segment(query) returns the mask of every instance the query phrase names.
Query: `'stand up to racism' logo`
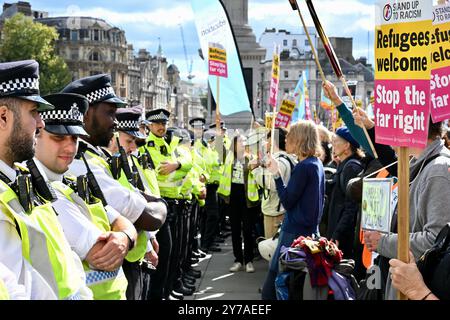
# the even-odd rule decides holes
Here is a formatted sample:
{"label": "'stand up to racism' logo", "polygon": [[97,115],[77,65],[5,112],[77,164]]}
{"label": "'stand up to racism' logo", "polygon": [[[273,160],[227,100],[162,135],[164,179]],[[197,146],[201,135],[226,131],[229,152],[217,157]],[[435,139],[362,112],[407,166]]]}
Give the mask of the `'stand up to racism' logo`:
{"label": "'stand up to racism' logo", "polygon": [[384,7],[383,12],[383,17],[385,21],[389,21],[391,19],[392,15],[392,8],[390,4],[386,4]]}

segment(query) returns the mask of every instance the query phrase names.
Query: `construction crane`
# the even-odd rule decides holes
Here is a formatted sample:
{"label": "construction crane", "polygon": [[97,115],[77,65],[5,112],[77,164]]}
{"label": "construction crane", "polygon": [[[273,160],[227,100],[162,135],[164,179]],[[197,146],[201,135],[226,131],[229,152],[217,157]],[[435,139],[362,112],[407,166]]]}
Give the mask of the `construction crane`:
{"label": "construction crane", "polygon": [[193,59],[191,57],[190,64],[189,61],[187,51],[184,34],[182,25],[180,24],[179,23],[180,28],[183,45],[184,52],[186,64],[187,65],[188,75],[187,77],[189,81],[190,81],[196,76],[192,74],[193,63]]}

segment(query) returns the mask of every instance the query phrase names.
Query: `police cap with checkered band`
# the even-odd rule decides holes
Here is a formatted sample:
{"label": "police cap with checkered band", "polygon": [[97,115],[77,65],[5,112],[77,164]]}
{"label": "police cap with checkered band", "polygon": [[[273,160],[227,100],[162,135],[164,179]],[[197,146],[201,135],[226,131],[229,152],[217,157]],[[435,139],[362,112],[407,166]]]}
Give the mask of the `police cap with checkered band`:
{"label": "police cap with checkered band", "polygon": [[88,100],[82,95],[66,93],[60,93],[51,95],[43,97],[55,106],[55,109],[41,112],[41,116],[45,124],[45,130],[53,134],[58,135],[89,136],[87,132],[85,131],[83,123],[83,118],[87,111],[89,106]]}
{"label": "police cap with checkered band", "polygon": [[117,110],[116,114],[116,118],[118,123],[116,129],[139,139],[144,139],[147,137],[142,134],[139,130],[140,119],[142,115],[141,109],[137,108],[122,108]]}
{"label": "police cap with checkered band", "polygon": [[88,100],[90,105],[92,105],[103,102],[113,104],[119,108],[124,107],[128,104],[118,97],[117,97],[111,84],[111,79],[110,75],[106,74],[101,74],[87,77],[74,81],[65,87],[61,92],[64,93],[74,93],[79,94],[85,96]]}
{"label": "police cap with checkered band", "polygon": [[48,110],[54,108],[51,104],[40,96],[39,87],[39,64],[34,60],[25,60],[21,61],[0,63],[0,98],[18,98],[35,102],[38,104],[38,111]]}
{"label": "police cap with checkered band", "polygon": [[146,114],[147,121],[148,121],[151,123],[167,123],[171,114],[169,111],[161,108],[159,109],[157,109],[149,111]]}

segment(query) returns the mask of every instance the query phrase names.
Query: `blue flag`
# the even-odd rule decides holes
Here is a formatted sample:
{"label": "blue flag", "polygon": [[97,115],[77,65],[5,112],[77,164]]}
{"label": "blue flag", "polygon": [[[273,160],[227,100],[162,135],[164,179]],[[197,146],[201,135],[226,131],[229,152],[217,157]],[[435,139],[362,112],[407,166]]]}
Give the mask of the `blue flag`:
{"label": "blue flag", "polygon": [[[221,114],[226,115],[244,111],[251,111],[251,107],[243,75],[239,53],[235,42],[230,23],[222,3],[218,0],[191,0],[191,4],[194,14],[196,27],[204,57],[205,69],[210,70],[208,58],[211,51],[210,48],[217,47],[218,43],[226,53],[227,77],[220,77],[220,95],[219,105]],[[208,79],[212,94],[217,103],[217,76],[213,75],[209,75]],[[217,57],[217,50],[213,49],[215,54]],[[221,55],[223,58],[223,51]]]}
{"label": "blue flag", "polygon": [[294,90],[294,94],[296,105],[296,107],[294,111],[292,119],[292,123],[294,123],[305,118],[306,112],[306,107],[305,92],[307,89],[308,75],[308,71],[303,69],[302,74]]}

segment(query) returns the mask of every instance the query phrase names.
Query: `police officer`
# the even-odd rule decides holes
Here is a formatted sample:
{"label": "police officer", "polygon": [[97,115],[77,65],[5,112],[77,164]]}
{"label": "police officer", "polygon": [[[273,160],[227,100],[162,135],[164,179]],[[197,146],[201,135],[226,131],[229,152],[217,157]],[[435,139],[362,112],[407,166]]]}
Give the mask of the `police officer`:
{"label": "police officer", "polygon": [[[180,193],[184,200],[179,229],[182,230],[181,246],[182,250],[180,254],[180,261],[183,285],[187,288],[191,289],[195,289],[195,283],[196,279],[195,275],[188,275],[192,268],[191,265],[198,262],[198,258],[193,257],[194,244],[197,227],[195,216],[196,213],[195,208],[196,204],[200,202],[203,206],[206,193],[206,189],[204,183],[200,181],[200,175],[203,170],[193,162],[193,167],[184,178],[180,189]],[[174,152],[178,161],[182,163],[187,162],[192,163],[193,151],[191,147],[191,141],[189,133],[183,129],[175,128],[168,128],[165,140]]]}
{"label": "police officer", "polygon": [[35,164],[45,180],[50,182],[56,193],[57,200],[51,204],[58,214],[58,219],[63,227],[64,233],[74,252],[79,256],[83,263],[87,278],[87,283],[94,293],[94,299],[125,299],[125,292],[127,288],[127,281],[121,267],[124,258],[136,240],[137,234],[131,222],[112,208],[108,208],[108,214],[99,200],[97,206],[90,206],[92,197],[89,189],[82,190],[82,183],[77,184],[77,180],[64,176],[76,155],[78,136],[88,136],[83,127],[83,117],[89,106],[86,98],[76,94],[60,94],[48,95],[44,98],[55,106],[54,110],[45,111],[41,115],[46,127],[37,135],[35,160],[26,162],[30,169]]}
{"label": "police officer", "polygon": [[[160,194],[155,172],[150,160],[143,161],[142,157],[147,155],[137,155],[137,140],[144,140],[144,144],[146,137],[140,130],[139,126],[142,110],[139,106],[131,108],[119,108],[116,114],[117,122],[117,135],[111,140],[106,152],[113,155],[124,151],[128,160],[122,166],[128,165],[127,173],[123,168],[121,172],[123,178],[127,178],[127,174],[132,176],[129,178],[133,180],[133,185],[146,195],[159,197]],[[143,273],[143,300],[147,300],[150,288],[150,275],[153,273],[158,261],[158,256],[154,246],[159,247],[154,232],[148,232],[146,235],[148,239],[146,254],[144,259],[140,262]]]}
{"label": "police officer", "polygon": [[[101,147],[107,147],[113,136],[116,125],[116,109],[126,106],[124,102],[116,96],[111,85],[111,78],[106,73],[76,80],[63,89],[63,93],[75,93],[85,96],[89,102],[89,108],[84,118],[85,130],[89,134],[88,138],[80,139],[78,155],[88,159],[89,170],[94,174],[107,203],[131,221],[138,230],[154,231],[164,223],[167,212],[166,204],[156,200],[148,202],[137,189],[130,185],[123,186],[120,181],[114,179],[111,169],[111,163]],[[137,261],[145,254],[147,239],[143,236],[139,236],[135,248],[128,254],[123,267],[129,283],[127,291],[127,299],[135,299],[140,300],[142,296],[142,277],[138,276],[141,269]],[[73,175],[77,176],[86,174],[88,169],[82,159],[77,159],[70,165],[69,170]],[[128,181],[122,181],[125,185]]]}
{"label": "police officer", "polygon": [[[231,145],[231,141],[227,133],[227,129],[224,121],[220,121],[220,129],[218,130],[215,122],[209,125],[209,129],[216,131],[216,133],[213,150],[217,153],[219,159],[220,167],[213,169],[213,176],[218,173],[223,174],[225,160],[227,154],[230,149]],[[219,223],[216,232],[221,238],[225,238],[229,236],[231,229],[227,223],[226,214],[228,210],[228,204],[225,203],[221,197],[218,197],[219,217]]]}
{"label": "police officer", "polygon": [[193,291],[183,286],[181,279],[179,260],[181,248],[181,241],[182,225],[179,218],[182,214],[182,203],[183,198],[180,192],[180,189],[184,178],[192,167],[192,163],[177,158],[170,146],[165,140],[170,112],[164,109],[158,109],[147,112],[146,116],[150,124],[150,132],[145,147],[141,150],[150,154],[157,169],[157,178],[161,195],[168,203],[169,207],[167,221],[160,229],[156,236],[160,245],[159,262],[159,266],[152,281],[152,297],[155,299],[182,299],[184,295],[192,295]]}
{"label": "police officer", "polygon": [[201,225],[201,250],[204,252],[212,251],[213,252],[221,252],[220,248],[214,244],[215,233],[215,229],[218,219],[218,210],[216,197],[217,195],[217,188],[210,181],[211,167],[210,159],[211,155],[209,146],[203,138],[206,120],[202,118],[194,118],[189,121],[194,133],[194,145],[192,150],[194,162],[201,170],[200,172],[201,176],[201,181],[207,184],[207,191],[206,204],[204,210],[202,210],[201,216],[203,217]]}
{"label": "police officer", "polygon": [[[42,196],[42,190],[32,183],[30,175],[22,168],[19,173],[13,162],[21,162],[32,158],[34,154],[34,140],[36,131],[43,130],[44,124],[39,113],[54,107],[39,96],[39,65],[34,59],[0,64],[0,201],[1,205],[0,216],[0,260],[26,288],[31,299],[46,299],[50,298],[67,299],[75,299],[92,298],[92,293],[85,285],[81,262],[72,252],[49,201]],[[30,263],[34,268],[30,268]]]}

